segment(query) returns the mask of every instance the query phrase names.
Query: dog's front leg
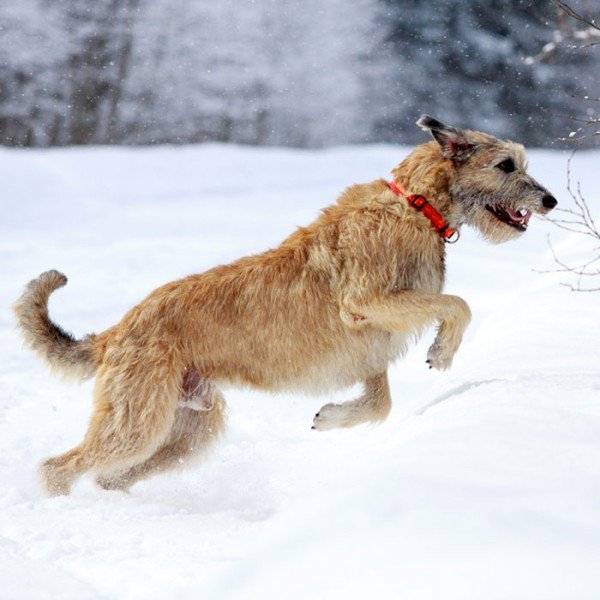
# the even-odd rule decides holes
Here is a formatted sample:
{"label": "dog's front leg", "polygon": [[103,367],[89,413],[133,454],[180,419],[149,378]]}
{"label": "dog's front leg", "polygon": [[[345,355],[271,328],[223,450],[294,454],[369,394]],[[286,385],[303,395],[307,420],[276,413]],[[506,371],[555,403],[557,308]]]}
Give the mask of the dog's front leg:
{"label": "dog's front leg", "polygon": [[364,383],[364,392],[358,399],[339,404],[329,403],[323,406],[314,417],[312,429],[323,431],[338,428],[349,428],[365,422],[374,423],[384,421],[391,409],[391,400],[387,372],[383,372],[367,379]]}
{"label": "dog's front leg", "polygon": [[407,291],[392,292],[375,298],[362,298],[348,294],[343,299],[340,309],[341,317],[348,327],[357,328],[369,325],[395,332],[410,333],[417,331],[435,322],[439,323],[437,335],[428,352],[427,361],[432,368],[443,370],[451,366],[453,357],[460,345],[464,332],[471,318],[471,312],[466,302],[456,296],[407,290]]}

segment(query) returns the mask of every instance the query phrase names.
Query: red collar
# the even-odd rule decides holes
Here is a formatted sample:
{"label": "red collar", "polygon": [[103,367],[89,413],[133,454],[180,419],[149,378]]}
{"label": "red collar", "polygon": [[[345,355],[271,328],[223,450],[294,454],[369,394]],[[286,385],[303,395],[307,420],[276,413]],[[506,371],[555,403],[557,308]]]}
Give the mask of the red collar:
{"label": "red collar", "polygon": [[460,235],[459,231],[453,228],[449,227],[449,225],[442,216],[427,200],[424,196],[415,194],[409,196],[403,186],[392,181],[387,184],[394,194],[405,197],[409,204],[418,211],[423,213],[429,220],[438,233],[446,243],[454,243],[459,240]]}

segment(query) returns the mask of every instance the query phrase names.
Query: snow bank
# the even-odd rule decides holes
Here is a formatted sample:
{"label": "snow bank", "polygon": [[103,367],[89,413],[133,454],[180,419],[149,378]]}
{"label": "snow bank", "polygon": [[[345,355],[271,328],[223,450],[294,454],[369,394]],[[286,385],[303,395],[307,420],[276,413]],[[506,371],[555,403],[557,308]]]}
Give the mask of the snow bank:
{"label": "snow bank", "polygon": [[[388,421],[379,427],[321,433],[310,430],[313,413],[330,398],[271,396],[244,390],[229,391],[230,427],[226,439],[203,465],[138,484],[129,494],[97,490],[89,480],[81,481],[69,498],[41,499],[34,472],[40,460],[80,441],[90,410],[91,385],[64,384],[51,377],[34,357],[20,348],[9,307],[27,280],[50,267],[69,275],[71,283],[53,297],[50,310],[58,322],[78,334],[105,329],[158,284],[278,243],[294,226],[307,223],[349,183],[384,176],[406,154],[403,148],[379,146],[343,148],[314,152],[209,145],[200,147],[136,149],[96,149],[30,152],[0,150],[0,174],[3,184],[0,254],[3,276],[0,282],[0,594],[12,598],[269,598],[382,598],[531,599],[597,598],[600,593],[600,403],[598,294],[572,294],[559,286],[560,276],[535,272],[553,267],[545,236],[550,231],[559,251],[576,258],[581,244],[538,219],[523,239],[501,246],[489,246],[468,231],[450,251],[447,291],[465,297],[475,317],[450,373],[429,372],[424,362],[431,332],[390,372],[394,407]],[[565,154],[531,153],[531,172],[564,200]],[[575,167],[589,198],[599,200],[594,177],[599,154],[581,154]],[[348,389],[334,397],[345,400],[354,392]]]}

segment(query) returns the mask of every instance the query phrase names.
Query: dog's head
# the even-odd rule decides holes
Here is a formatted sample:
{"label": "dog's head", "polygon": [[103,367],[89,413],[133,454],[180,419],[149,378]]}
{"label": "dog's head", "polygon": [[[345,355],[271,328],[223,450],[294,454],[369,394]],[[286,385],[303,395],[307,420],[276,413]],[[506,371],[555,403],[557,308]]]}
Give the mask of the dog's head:
{"label": "dog's head", "polygon": [[419,127],[430,132],[439,145],[442,156],[453,161],[448,190],[450,195],[452,220],[459,224],[466,223],[478,229],[486,239],[497,244],[519,236],[526,231],[532,213],[546,214],[557,205],[557,200],[541,185],[527,174],[527,163],[523,146],[510,141],[503,141],[482,132],[463,130],[447,126],[425,114],[416,122]]}

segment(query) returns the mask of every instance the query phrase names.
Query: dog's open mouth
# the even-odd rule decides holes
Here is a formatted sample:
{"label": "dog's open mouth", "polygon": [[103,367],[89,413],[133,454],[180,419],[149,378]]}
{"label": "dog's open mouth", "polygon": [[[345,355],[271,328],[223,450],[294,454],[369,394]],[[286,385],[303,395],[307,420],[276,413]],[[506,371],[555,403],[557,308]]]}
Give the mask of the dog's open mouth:
{"label": "dog's open mouth", "polygon": [[486,204],[486,209],[494,215],[499,220],[521,231],[526,231],[532,213],[525,209],[523,209],[516,211],[501,205],[491,206]]}

